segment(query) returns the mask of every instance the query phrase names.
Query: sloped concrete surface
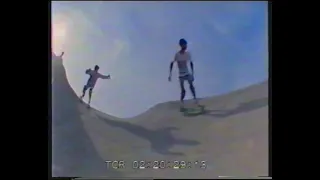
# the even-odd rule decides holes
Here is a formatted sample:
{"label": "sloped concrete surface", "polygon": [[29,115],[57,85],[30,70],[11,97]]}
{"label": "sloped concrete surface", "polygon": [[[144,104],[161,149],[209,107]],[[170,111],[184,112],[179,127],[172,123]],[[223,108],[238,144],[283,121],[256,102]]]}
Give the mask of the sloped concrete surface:
{"label": "sloped concrete surface", "polygon": [[[88,109],[85,104],[80,103],[76,93],[72,89],[68,82],[61,58],[54,56],[52,62],[52,75],[53,79],[52,87],[52,176],[109,177],[172,178],[216,178],[220,176],[254,177],[268,175],[268,82],[264,82],[220,96],[200,99],[201,104],[205,105],[205,113],[195,116],[186,116],[179,111],[179,105],[177,101],[158,104],[140,115],[127,119],[122,119],[105,114],[92,108]],[[105,161],[122,161],[125,165],[115,169],[109,163],[109,167]],[[167,168],[152,169],[152,167],[158,164],[153,161],[163,161],[161,167],[166,163]],[[181,169],[176,169],[172,167],[175,161],[181,162]],[[132,168],[137,164],[147,167],[143,169]],[[182,166],[184,161],[187,166]]]}

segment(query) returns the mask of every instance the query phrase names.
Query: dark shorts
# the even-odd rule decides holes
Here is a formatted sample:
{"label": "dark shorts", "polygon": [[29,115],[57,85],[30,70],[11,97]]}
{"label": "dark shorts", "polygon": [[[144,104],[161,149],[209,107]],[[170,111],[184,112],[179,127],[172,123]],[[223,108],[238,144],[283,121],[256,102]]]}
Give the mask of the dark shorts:
{"label": "dark shorts", "polygon": [[85,86],[84,88],[87,89],[91,89],[92,90],[93,89],[95,84],[88,82]]}
{"label": "dark shorts", "polygon": [[181,81],[189,81],[193,82],[194,80],[194,79],[193,75],[189,74],[188,74],[184,76],[180,76],[179,79]]}
{"label": "dark shorts", "polygon": [[93,78],[90,74],[89,80],[88,78],[87,82],[85,86],[85,89],[90,89],[88,88],[93,89],[95,85],[95,81],[94,83],[92,78]]}
{"label": "dark shorts", "polygon": [[87,89],[92,90],[93,90],[94,87],[92,87],[85,85],[84,89],[87,90]]}

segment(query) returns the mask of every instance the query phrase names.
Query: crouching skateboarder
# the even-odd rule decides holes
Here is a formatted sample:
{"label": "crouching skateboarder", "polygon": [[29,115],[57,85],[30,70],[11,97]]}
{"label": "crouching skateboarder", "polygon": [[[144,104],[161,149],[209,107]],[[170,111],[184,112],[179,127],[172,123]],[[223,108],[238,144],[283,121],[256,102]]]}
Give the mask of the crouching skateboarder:
{"label": "crouching skateboarder", "polygon": [[93,89],[96,83],[99,78],[104,79],[110,79],[110,75],[103,75],[98,72],[99,68],[99,67],[97,64],[94,68],[94,70],[88,69],[84,72],[90,76],[88,80],[86,85],[83,88],[82,95],[80,96],[80,100],[82,100],[85,95],[86,92],[89,88],[89,96],[88,107],[90,107],[90,105],[92,94]]}
{"label": "crouching skateboarder", "polygon": [[[180,109],[182,110],[184,107],[184,100],[186,91],[185,90],[184,85],[184,81],[188,81],[189,86],[194,100],[197,105],[199,105],[196,96],[195,88],[193,84],[194,78],[194,68],[190,53],[186,51],[187,47],[187,41],[184,39],[180,39],[179,44],[181,48],[181,50],[176,53],[174,59],[170,64],[170,67],[169,76],[168,80],[171,81],[172,70],[174,62],[175,64],[176,62],[178,67],[179,73],[179,78],[181,93],[180,99],[181,105]],[[188,67],[188,63],[190,63],[191,70],[191,74],[189,71]]]}

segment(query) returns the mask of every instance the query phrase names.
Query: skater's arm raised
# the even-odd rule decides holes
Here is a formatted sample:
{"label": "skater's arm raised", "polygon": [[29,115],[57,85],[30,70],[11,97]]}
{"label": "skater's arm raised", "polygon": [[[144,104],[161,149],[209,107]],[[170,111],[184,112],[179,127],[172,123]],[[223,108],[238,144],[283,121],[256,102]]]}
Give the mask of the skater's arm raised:
{"label": "skater's arm raised", "polygon": [[98,74],[99,76],[99,78],[104,79],[110,79],[110,75],[106,75]]}

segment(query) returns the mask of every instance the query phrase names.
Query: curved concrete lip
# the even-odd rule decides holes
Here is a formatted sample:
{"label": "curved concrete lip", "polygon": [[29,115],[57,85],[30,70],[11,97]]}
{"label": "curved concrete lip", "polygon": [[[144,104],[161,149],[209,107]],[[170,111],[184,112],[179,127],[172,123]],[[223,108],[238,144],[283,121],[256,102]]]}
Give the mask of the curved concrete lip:
{"label": "curved concrete lip", "polygon": [[[183,115],[179,110],[179,103],[175,101],[159,104],[138,116],[128,119],[122,119],[108,115],[93,108],[88,109],[85,104],[79,103],[79,99],[68,83],[61,58],[53,57],[52,66],[52,176],[90,177],[163,178],[216,178],[220,176],[253,177],[268,175],[268,82],[264,82],[220,96],[204,98],[200,101],[205,107],[205,112],[192,117]],[[163,161],[167,167],[163,169],[153,169],[157,164],[153,161]],[[179,169],[174,169],[172,163],[182,163]],[[134,168],[137,162],[143,168]],[[105,161],[110,161],[109,165]]]}

